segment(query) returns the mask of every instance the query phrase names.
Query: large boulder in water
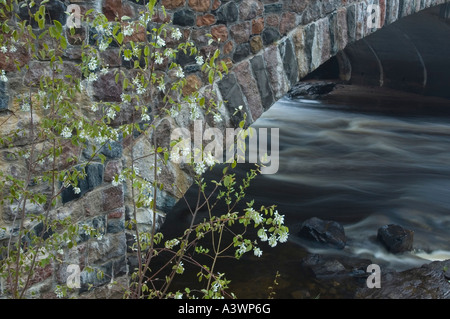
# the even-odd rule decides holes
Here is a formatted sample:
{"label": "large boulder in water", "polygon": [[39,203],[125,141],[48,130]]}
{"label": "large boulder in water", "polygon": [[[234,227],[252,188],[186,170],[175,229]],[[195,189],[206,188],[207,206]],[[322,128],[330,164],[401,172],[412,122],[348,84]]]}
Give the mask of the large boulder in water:
{"label": "large boulder in water", "polygon": [[299,236],[308,240],[328,246],[333,248],[342,249],[345,247],[347,241],[344,229],[342,225],[335,221],[322,220],[316,217],[313,217],[303,222],[303,223],[298,234]]}
{"label": "large boulder in water", "polygon": [[407,270],[401,272],[391,271],[381,271],[381,288],[376,289],[365,287],[356,290],[355,299],[450,299],[450,284],[449,280],[450,266],[450,259],[443,261],[436,261],[423,265],[420,267]]}
{"label": "large boulder in water", "polygon": [[414,233],[412,230],[406,229],[399,225],[391,224],[382,226],[378,230],[377,238],[387,249],[387,250],[393,253],[400,253],[412,250]]}

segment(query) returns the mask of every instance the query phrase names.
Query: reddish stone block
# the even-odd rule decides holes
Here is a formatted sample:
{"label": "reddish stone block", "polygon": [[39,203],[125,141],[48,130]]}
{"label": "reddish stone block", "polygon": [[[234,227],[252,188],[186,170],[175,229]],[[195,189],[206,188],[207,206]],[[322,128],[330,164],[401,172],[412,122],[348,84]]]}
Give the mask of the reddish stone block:
{"label": "reddish stone block", "polygon": [[294,29],[296,25],[295,23],[296,17],[295,13],[291,12],[286,12],[282,14],[280,24],[279,31],[280,29],[280,34],[283,35],[290,31]]}
{"label": "reddish stone block", "polygon": [[105,0],[103,4],[103,13],[109,21],[113,21],[117,19],[116,18],[120,19],[124,16],[127,16],[132,17],[133,15],[133,11],[130,5],[128,4],[124,4],[123,5],[122,0]]}
{"label": "reddish stone block", "polygon": [[216,18],[214,15],[210,14],[205,14],[207,15],[198,16],[197,19],[197,23],[196,21],[197,26],[201,27],[202,26],[208,26],[213,24],[216,22]]}
{"label": "reddish stone block", "polygon": [[117,161],[110,161],[106,164],[104,172],[104,181],[107,182],[111,182],[114,178],[116,174],[119,174],[122,168],[122,166],[121,162]]}
{"label": "reddish stone block", "polygon": [[220,26],[215,26],[211,28],[211,33],[214,39],[214,40],[218,41],[220,39],[221,42],[225,42],[228,38],[228,30],[226,26],[224,25],[218,25]]}
{"label": "reddish stone block", "polygon": [[119,186],[111,187],[104,190],[103,193],[103,209],[104,211],[108,211],[122,207],[123,207],[124,203],[124,195],[122,186],[121,185]]}
{"label": "reddish stone block", "polygon": [[167,9],[175,9],[180,7],[184,5],[185,4],[185,0],[162,0],[162,5]]}
{"label": "reddish stone block", "polygon": [[189,0],[189,5],[193,10],[201,12],[205,12],[209,10],[211,5],[211,0]]}
{"label": "reddish stone block", "polygon": [[230,54],[232,52],[234,45],[233,47],[233,42],[231,41],[229,41],[224,45],[223,50],[223,54],[226,55]]}
{"label": "reddish stone block", "polygon": [[218,9],[220,7],[221,3],[222,2],[218,0],[214,0],[212,6],[212,10],[214,10],[214,11]]}
{"label": "reddish stone block", "polygon": [[261,18],[254,19],[252,22],[252,34],[260,34],[264,28],[264,18],[260,17]]}
{"label": "reddish stone block", "polygon": [[108,219],[118,219],[122,217],[124,213],[123,210],[124,209],[118,209],[120,210],[116,210],[112,212],[107,215]]}

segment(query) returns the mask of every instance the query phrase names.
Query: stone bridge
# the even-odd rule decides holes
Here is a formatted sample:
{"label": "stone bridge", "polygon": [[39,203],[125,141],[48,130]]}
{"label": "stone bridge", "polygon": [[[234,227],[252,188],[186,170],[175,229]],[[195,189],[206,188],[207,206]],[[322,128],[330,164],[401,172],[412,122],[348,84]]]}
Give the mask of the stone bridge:
{"label": "stone bridge", "polygon": [[[220,59],[226,62],[230,71],[215,87],[218,99],[225,103],[221,111],[226,120],[224,125],[235,126],[240,119],[233,117],[233,111],[241,105],[250,124],[302,79],[330,61],[339,66],[334,76],[353,83],[387,86],[425,94],[449,97],[450,69],[450,28],[448,21],[450,14],[449,0],[232,0],[160,0],[167,10],[168,18],[160,17],[160,21],[171,19],[180,29],[185,39],[193,41],[205,56],[219,48],[221,53]],[[134,238],[125,228],[125,221],[130,219],[130,196],[123,186],[112,185],[113,176],[130,160],[125,146],[114,142],[109,149],[103,151],[106,162],[95,161],[88,166],[86,185],[76,197],[73,193],[64,193],[58,211],[81,218],[83,222],[103,230],[104,234],[102,241],[86,240],[64,256],[64,265],[50,265],[46,267],[35,291],[42,296],[55,297],[49,288],[64,283],[68,264],[89,260],[93,266],[116,278],[126,278],[136,261],[129,253]],[[6,119],[7,110],[12,107],[12,98],[20,87],[46,73],[42,61],[30,61],[26,52],[20,47],[16,53],[20,64],[32,63],[29,69],[14,73],[15,67],[0,56],[0,67],[8,72],[9,83],[0,82],[0,116]],[[158,208],[162,216],[170,210],[181,196],[179,190],[186,191],[193,181],[189,173],[172,164],[160,177],[168,183],[157,198]],[[135,19],[144,1],[119,0],[87,1],[71,0],[84,9],[93,8],[103,12],[110,21],[125,15]],[[121,89],[107,73],[93,84],[89,98],[95,101],[120,101]],[[207,85],[194,58],[187,55],[178,55],[177,62],[182,65],[188,81],[185,89],[187,93]],[[69,46],[64,53],[65,67],[73,74],[80,75],[74,66],[80,58],[79,45],[90,38],[85,29],[73,36],[69,36]],[[0,210],[0,226],[6,230],[0,232],[0,241],[5,239],[14,231],[12,206],[4,205]],[[145,138],[137,138],[135,157],[143,159],[134,164],[144,173],[154,159],[141,153],[152,148]],[[100,280],[82,270],[82,292],[86,291],[88,284],[106,287],[111,279]],[[51,0],[49,10],[59,20],[64,23],[66,4],[57,0]],[[124,62],[114,56],[118,48],[111,48],[102,53],[112,69],[123,66]],[[163,219],[154,222],[149,211],[139,210],[138,223],[144,225],[161,224]],[[24,164],[18,161],[4,160],[0,166],[19,171]],[[167,136],[169,128],[164,119],[155,125],[161,136]],[[89,160],[89,150],[69,149],[68,153],[72,152],[81,159]],[[89,297],[107,297],[112,293],[107,288],[93,292]],[[42,213],[43,207],[30,205],[31,214]],[[0,132],[14,128],[17,123],[0,127]],[[217,41],[210,44],[208,34]],[[9,151],[1,150],[4,159]]]}

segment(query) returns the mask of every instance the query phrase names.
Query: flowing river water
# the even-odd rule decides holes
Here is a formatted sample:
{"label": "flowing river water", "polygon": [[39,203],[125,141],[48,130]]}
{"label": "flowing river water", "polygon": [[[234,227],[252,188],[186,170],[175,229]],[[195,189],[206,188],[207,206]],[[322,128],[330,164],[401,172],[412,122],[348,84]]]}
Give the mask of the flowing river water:
{"label": "flowing river water", "polygon": [[[248,199],[254,199],[257,205],[276,204],[290,230],[289,241],[274,248],[264,247],[261,259],[248,254],[240,260],[223,259],[221,269],[232,281],[230,286],[239,298],[267,298],[272,290],[276,298],[350,298],[358,287],[366,284],[364,280],[348,285],[338,278],[322,283],[302,267],[302,259],[312,253],[366,259],[399,272],[432,261],[450,259],[450,100],[426,97],[384,89],[347,86],[340,86],[332,93],[317,99],[283,97],[251,126],[257,128],[279,128],[280,146],[279,170],[276,174],[258,176],[248,192]],[[297,232],[302,222],[311,217],[338,221],[343,225],[348,239],[346,247],[342,250],[316,247],[298,237]],[[397,224],[414,231],[414,251],[396,255],[390,253],[375,239],[378,228],[387,224]],[[274,281],[277,271],[280,275],[275,286]]]}

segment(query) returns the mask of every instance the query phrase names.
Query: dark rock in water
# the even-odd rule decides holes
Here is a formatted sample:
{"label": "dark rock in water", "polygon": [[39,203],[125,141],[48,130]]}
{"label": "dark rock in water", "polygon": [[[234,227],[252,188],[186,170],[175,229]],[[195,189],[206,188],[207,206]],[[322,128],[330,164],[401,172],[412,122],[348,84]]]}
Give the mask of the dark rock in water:
{"label": "dark rock in water", "polygon": [[303,222],[298,235],[303,238],[338,249],[343,249],[345,246],[347,240],[346,239],[345,232],[343,226],[337,222],[333,221],[328,221],[313,217]]}
{"label": "dark rock in water", "polygon": [[450,269],[450,260],[432,262],[421,267],[407,270],[400,272],[381,272],[381,288],[376,289],[364,287],[356,291],[355,298],[360,299],[450,299],[450,285],[449,280],[445,277],[446,269]]}
{"label": "dark rock in water", "polygon": [[302,261],[302,265],[307,267],[313,272],[316,277],[331,275],[336,275],[340,273],[345,272],[346,269],[341,262],[336,259],[329,259],[329,260],[324,257],[319,255],[314,254],[308,256]]}
{"label": "dark rock in water", "polygon": [[290,98],[303,97],[313,97],[313,98],[330,93],[335,87],[337,83],[331,82],[327,82],[321,81],[319,82],[301,82],[297,84],[287,93]]}
{"label": "dark rock in water", "polygon": [[377,238],[390,252],[395,253],[400,253],[412,250],[413,242],[413,238],[414,232],[410,230],[406,229],[401,226],[393,224],[389,224],[381,227],[378,230]]}

